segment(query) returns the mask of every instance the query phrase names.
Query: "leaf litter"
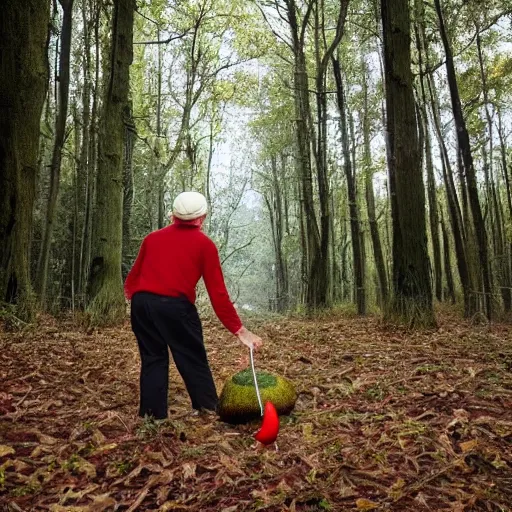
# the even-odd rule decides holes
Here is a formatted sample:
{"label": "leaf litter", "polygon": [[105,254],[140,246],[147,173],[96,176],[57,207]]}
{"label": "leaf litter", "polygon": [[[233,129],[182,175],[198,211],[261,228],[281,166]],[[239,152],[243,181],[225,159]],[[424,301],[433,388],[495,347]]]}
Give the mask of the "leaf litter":
{"label": "leaf litter", "polygon": [[[281,419],[281,429],[276,445],[266,448],[255,445],[252,435],[259,425],[230,426],[207,416],[193,416],[183,384],[171,363],[168,420],[161,424],[137,418],[139,355],[129,325],[114,329],[82,330],[70,321],[42,318],[36,330],[0,333],[0,510],[68,512],[138,511],[357,511],[512,511],[512,327],[500,323],[482,329],[443,313],[437,330],[414,332],[383,327],[377,318],[271,319],[252,321],[267,343],[258,356],[258,368],[284,375],[296,384],[299,394],[295,412]],[[226,379],[249,363],[234,339],[212,320],[203,320],[209,358],[219,392]]]}

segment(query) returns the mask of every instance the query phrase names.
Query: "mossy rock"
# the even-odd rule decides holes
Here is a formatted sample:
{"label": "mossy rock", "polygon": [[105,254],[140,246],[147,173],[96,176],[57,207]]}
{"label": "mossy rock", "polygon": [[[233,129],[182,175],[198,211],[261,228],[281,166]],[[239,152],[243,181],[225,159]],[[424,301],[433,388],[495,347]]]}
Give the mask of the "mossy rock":
{"label": "mossy rock", "polygon": [[[234,375],[226,382],[220,395],[218,411],[221,420],[233,424],[247,423],[261,417],[260,408],[258,402],[251,369],[249,368]],[[297,398],[297,394],[293,383],[286,378],[257,370],[256,374],[261,398],[263,405],[268,401],[272,402],[279,414],[284,415],[288,414],[293,410]]]}

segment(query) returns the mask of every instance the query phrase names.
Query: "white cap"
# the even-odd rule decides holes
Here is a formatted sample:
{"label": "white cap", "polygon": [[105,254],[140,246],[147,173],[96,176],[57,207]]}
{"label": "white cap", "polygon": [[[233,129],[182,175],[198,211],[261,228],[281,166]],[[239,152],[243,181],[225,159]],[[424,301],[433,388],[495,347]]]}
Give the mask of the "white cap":
{"label": "white cap", "polygon": [[189,192],[184,192],[178,195],[174,201],[173,206],[173,215],[178,218],[184,220],[193,220],[203,216],[207,213],[207,202],[205,196],[198,192],[188,191]]}

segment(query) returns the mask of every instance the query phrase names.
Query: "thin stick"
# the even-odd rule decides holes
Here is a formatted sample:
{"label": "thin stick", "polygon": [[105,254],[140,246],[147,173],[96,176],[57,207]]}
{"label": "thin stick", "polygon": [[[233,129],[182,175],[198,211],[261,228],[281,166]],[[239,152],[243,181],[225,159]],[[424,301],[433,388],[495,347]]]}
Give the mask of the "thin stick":
{"label": "thin stick", "polygon": [[257,379],[255,371],[253,353],[253,348],[254,347],[250,346],[250,357],[252,370],[254,379],[255,387],[259,405],[260,407],[261,414],[263,417],[263,408],[261,399],[258,386]]}

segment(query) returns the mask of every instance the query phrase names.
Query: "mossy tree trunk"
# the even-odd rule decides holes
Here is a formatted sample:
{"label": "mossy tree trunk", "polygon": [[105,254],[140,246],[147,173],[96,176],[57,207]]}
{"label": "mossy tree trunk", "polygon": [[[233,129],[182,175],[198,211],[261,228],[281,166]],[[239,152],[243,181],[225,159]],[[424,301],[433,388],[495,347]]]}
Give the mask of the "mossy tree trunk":
{"label": "mossy tree trunk", "polygon": [[129,70],[133,57],[133,28],[135,0],[115,0],[113,10],[109,74],[105,84],[102,115],[100,120],[97,189],[97,206],[94,227],[89,289],[90,300],[88,310],[93,324],[112,324],[121,320],[125,314],[125,303],[123,293],[121,269],[122,259],[123,173],[123,157],[125,134],[125,124],[129,122],[125,115],[128,111],[129,79]]}
{"label": "mossy tree trunk", "polygon": [[35,309],[29,270],[31,237],[39,145],[40,120],[48,84],[48,55],[50,3],[38,0],[8,0],[2,3],[0,22],[0,128],[0,300],[17,304],[19,316],[25,320],[32,320]]}
{"label": "mossy tree trunk", "polygon": [[390,157],[388,162],[393,232],[393,296],[388,313],[389,320],[403,322],[413,325],[431,325],[435,323],[433,310],[429,260],[427,244],[425,210],[425,193],[420,162],[420,151],[411,72],[410,29],[410,16],[408,0],[395,0],[391,2],[381,0],[381,10],[383,31],[386,99],[387,111],[387,127],[390,149]]}

